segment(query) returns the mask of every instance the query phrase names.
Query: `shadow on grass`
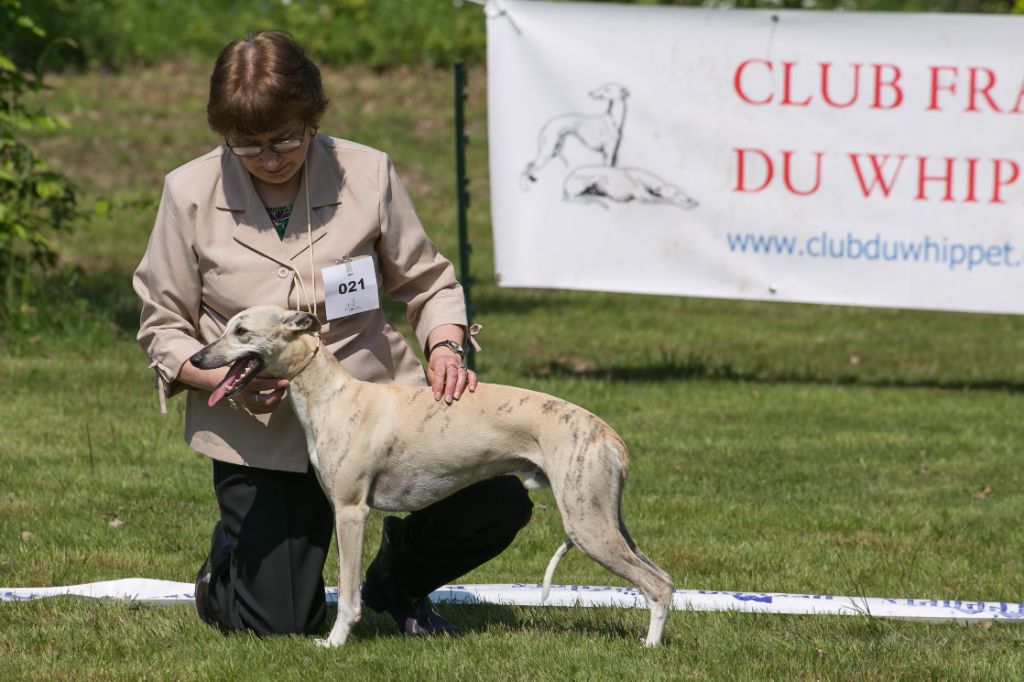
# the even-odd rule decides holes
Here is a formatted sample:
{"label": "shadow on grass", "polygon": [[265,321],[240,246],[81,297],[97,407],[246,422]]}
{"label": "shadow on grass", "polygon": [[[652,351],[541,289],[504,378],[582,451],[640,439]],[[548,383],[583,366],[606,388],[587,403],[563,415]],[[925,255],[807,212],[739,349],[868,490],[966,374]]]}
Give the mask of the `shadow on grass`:
{"label": "shadow on grass", "polygon": [[989,390],[1024,393],[1024,382],[1002,380],[936,379],[921,377],[866,377],[845,373],[834,375],[824,375],[798,371],[755,369],[738,369],[727,363],[721,363],[694,356],[683,358],[665,357],[643,365],[631,366],[616,365],[602,366],[585,360],[568,358],[555,358],[544,364],[528,368],[521,373],[531,378],[570,378],[632,383],[650,383],[696,379],[704,379],[744,383],[860,386],[878,388],[921,388],[951,390]]}
{"label": "shadow on grass", "polygon": [[[483,632],[496,625],[500,625],[509,629],[520,629],[522,625],[511,608],[498,605],[456,605],[440,602],[436,606],[440,614],[468,633]],[[395,622],[389,615],[376,613],[364,605],[359,623],[353,628],[353,634],[363,639],[371,639],[381,637],[402,637]],[[333,624],[337,613],[337,606],[329,605],[327,613],[327,618],[320,634],[326,635]]]}
{"label": "shadow on grass", "polygon": [[639,642],[646,635],[649,611],[643,610],[643,616],[638,618],[633,610],[610,607],[593,608],[578,606],[551,610],[545,607],[530,607],[522,609],[522,620],[515,625],[515,629],[526,632],[548,635],[568,634],[585,637],[591,640],[599,638],[629,642]]}
{"label": "shadow on grass", "polygon": [[[610,364],[602,365],[585,359],[558,357],[522,367],[517,371],[523,376],[531,378],[571,378],[633,383],[650,383],[698,379],[760,384],[791,384],[859,386],[881,388],[919,388],[949,390],[985,390],[1024,393],[1024,382],[1003,379],[940,378],[905,376],[875,376],[840,370],[833,372],[812,369],[755,367],[743,369],[732,364],[694,355],[682,357],[667,353],[635,365]],[[138,329],[140,305],[132,286],[131,274],[109,269],[77,277],[73,287],[74,294],[83,301],[91,316],[109,322],[121,333],[134,337]],[[486,298],[483,304],[489,309],[526,312],[535,308],[565,305],[569,296],[534,296],[529,292],[516,291],[514,295]],[[385,312],[392,319],[403,319],[404,304],[384,301]]]}
{"label": "shadow on grass", "polygon": [[[642,617],[639,627],[633,615],[614,610],[602,615],[580,607],[576,617],[565,618],[562,614],[566,609],[553,610],[542,607],[515,608],[492,604],[461,604],[439,603],[436,607],[443,616],[459,626],[467,634],[480,634],[490,632],[511,632],[524,634],[551,635],[567,634],[592,638],[596,637],[622,640],[627,642],[638,641],[646,631],[646,619]],[[402,637],[395,623],[389,616],[364,608],[360,622],[353,628],[353,634],[362,639]],[[334,621],[336,608],[332,606],[328,611],[327,623],[321,634],[326,635]]]}

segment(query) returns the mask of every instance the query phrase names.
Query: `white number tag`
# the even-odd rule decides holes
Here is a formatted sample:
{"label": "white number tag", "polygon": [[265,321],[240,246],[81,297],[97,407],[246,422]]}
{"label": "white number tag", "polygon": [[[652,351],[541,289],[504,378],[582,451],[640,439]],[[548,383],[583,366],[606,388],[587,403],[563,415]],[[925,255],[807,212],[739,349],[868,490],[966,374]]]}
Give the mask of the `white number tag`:
{"label": "white number tag", "polygon": [[379,302],[376,275],[372,257],[362,256],[321,270],[325,289],[325,306],[327,319],[331,320],[362,312],[379,308]]}

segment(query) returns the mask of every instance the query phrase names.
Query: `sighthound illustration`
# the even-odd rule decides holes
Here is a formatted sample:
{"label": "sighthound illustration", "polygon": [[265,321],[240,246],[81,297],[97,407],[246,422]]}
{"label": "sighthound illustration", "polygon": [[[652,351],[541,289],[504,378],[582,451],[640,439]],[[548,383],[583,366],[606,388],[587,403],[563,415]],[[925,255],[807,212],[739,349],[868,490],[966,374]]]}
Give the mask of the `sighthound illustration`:
{"label": "sighthound illustration", "polygon": [[[698,207],[698,202],[680,187],[643,168],[617,166],[625,129],[626,107],[629,90],[621,84],[609,82],[589,92],[591,98],[608,102],[603,114],[568,113],[556,116],[542,126],[537,137],[537,154],[526,165],[520,176],[520,186],[526,192],[540,180],[540,174],[555,158],[560,159],[570,171],[563,181],[562,194],[564,202],[572,203],[596,204],[608,210],[611,204],[645,204],[666,205],[688,210]],[[571,164],[566,157],[566,145],[575,139],[581,147],[600,156],[600,163]]]}
{"label": "sighthound illustration", "polygon": [[565,180],[563,186],[563,199],[568,202],[596,203],[607,209],[607,201],[619,203],[668,204],[685,209],[692,209],[698,205],[696,200],[689,196],[680,188],[643,169],[593,165],[580,167],[573,170]]}
{"label": "sighthound illustration", "polygon": [[576,139],[586,148],[599,154],[604,165],[613,167],[616,163],[626,116],[626,100],[630,93],[625,87],[616,83],[607,83],[589,92],[591,98],[607,102],[606,111],[601,115],[572,113],[556,116],[543,125],[538,135],[538,147],[536,157],[527,164],[522,176],[525,186],[537,182],[539,172],[557,157],[565,162],[562,152],[567,140]]}

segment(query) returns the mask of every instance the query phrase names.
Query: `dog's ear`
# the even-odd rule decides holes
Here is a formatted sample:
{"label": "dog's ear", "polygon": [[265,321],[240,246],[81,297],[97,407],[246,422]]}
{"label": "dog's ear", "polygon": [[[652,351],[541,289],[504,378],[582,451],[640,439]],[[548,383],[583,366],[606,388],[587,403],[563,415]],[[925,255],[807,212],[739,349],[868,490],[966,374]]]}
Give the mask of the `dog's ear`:
{"label": "dog's ear", "polygon": [[285,328],[293,332],[300,332],[317,333],[321,330],[321,325],[317,317],[306,312],[298,311],[289,314],[283,321]]}

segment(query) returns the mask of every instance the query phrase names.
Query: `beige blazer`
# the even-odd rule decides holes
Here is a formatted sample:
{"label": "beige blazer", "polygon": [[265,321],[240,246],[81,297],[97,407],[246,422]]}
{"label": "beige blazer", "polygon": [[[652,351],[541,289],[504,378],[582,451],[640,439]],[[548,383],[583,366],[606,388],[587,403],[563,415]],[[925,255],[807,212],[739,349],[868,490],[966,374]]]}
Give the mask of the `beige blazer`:
{"label": "beige blazer", "polygon": [[[232,315],[252,305],[272,303],[297,309],[306,307],[302,291],[312,294],[305,187],[300,187],[283,241],[278,237],[242,163],[222,146],[169,173],[146,253],[134,275],[134,288],[143,303],[138,338],[156,372],[161,401],[187,388],[185,439],[194,450],[222,461],[285,471],[306,471],[308,460],[304,434],[287,400],[273,414],[256,416],[223,400],[211,409],[207,404],[208,393],[176,382],[181,367],[189,357],[219,336]],[[320,135],[312,143],[307,157],[317,310],[323,325],[322,340],[359,380],[422,385],[426,380],[420,360],[379,309],[325,321],[322,269],[342,262],[345,257],[372,256],[381,295],[405,303],[407,318],[422,347],[430,331],[443,323],[466,324],[464,297],[451,265],[428,239],[389,158],[384,153],[355,143]]]}

